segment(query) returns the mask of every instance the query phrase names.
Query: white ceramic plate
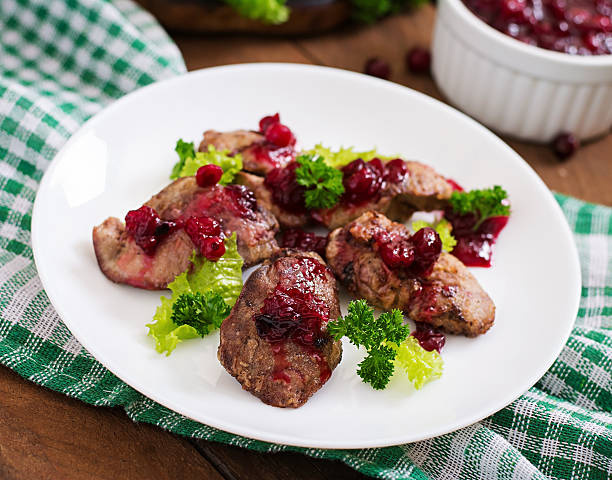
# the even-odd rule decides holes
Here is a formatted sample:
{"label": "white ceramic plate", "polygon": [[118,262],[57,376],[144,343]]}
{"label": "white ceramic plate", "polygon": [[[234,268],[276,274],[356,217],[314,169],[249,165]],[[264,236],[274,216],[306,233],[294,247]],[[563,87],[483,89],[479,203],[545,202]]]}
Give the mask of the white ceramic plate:
{"label": "white ceramic plate", "polygon": [[[568,226],[550,192],[527,164],[510,148],[482,126],[448,106],[399,85],[346,71],[301,65],[253,64],[203,70],[149,86],[125,97],[91,119],[60,151],[43,179],[36,200],[33,219],[33,244],[37,268],[47,293],[66,325],[90,353],[121,379],[150,398],[190,418],[236,434],[267,441],[307,447],[352,448],[387,446],[429,438],[469,425],[497,411],[526,391],[549,368],[568,336],[579,306],[580,274],[577,254]],[[278,111],[297,136],[302,147],[321,142],[331,146],[378,147],[380,151],[426,162],[468,188],[502,185],[509,193],[514,212],[495,249],[493,268],[472,270],[497,306],[497,319],[489,333],[475,339],[451,336],[443,350],[444,376],[417,392],[396,380],[384,391],[374,391],[354,374],[363,354],[345,342],[343,359],[328,383],[298,410],[269,407],[247,392],[221,367],[216,357],[218,334],[181,344],[169,358],[156,353],[144,323],[150,321],[161,294],[113,284],[98,269],[91,242],[92,227],[112,215],[122,218],[128,210],[137,207],[168,183],[168,175],[175,161],[174,146],[178,137],[198,142],[204,129],[256,128],[259,117]]]}

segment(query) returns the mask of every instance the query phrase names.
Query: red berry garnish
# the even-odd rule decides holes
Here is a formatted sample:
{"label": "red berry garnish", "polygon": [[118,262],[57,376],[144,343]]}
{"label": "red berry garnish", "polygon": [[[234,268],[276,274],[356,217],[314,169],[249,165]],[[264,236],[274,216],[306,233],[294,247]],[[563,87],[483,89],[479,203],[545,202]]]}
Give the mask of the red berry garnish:
{"label": "red berry garnish", "polygon": [[275,123],[268,127],[265,133],[266,140],[275,145],[279,147],[285,147],[291,145],[295,143],[295,138],[292,133],[290,129],[286,126],[280,123]]}
{"label": "red berry garnish", "polygon": [[388,79],[390,75],[391,71],[390,65],[385,61],[377,57],[374,57],[367,60],[364,69],[364,73],[373,76],[384,79]]}
{"label": "red berry garnish", "polygon": [[416,73],[426,73],[430,71],[431,59],[431,53],[427,49],[420,47],[414,47],[407,53],[406,60],[407,67],[411,72]]}
{"label": "red berry garnish", "polygon": [[386,172],[384,176],[385,180],[391,183],[401,183],[408,172],[408,169],[404,160],[398,158],[390,161],[385,165]]}
{"label": "red berry garnish", "polygon": [[223,241],[220,237],[206,237],[201,240],[198,245],[203,256],[211,261],[216,261],[222,256],[223,256],[226,250]]}
{"label": "red berry garnish", "polygon": [[169,234],[178,227],[177,223],[169,221],[162,221],[156,211],[150,207],[145,205],[136,210],[129,211],[125,217],[126,227],[126,231],[134,240],[137,245],[144,250],[146,254],[151,255],[154,253],[159,241]]}
{"label": "red berry garnish", "polygon": [[199,186],[203,188],[213,186],[217,184],[221,178],[223,174],[223,170],[220,166],[213,164],[209,164],[201,167],[197,170],[196,177],[196,181]]}
{"label": "red berry garnish", "polygon": [[552,147],[556,155],[560,160],[564,160],[572,156],[576,151],[580,145],[578,138],[571,133],[562,133],[555,138],[552,143]]}
{"label": "red berry garnish", "polygon": [[355,160],[342,168],[343,176],[343,184],[345,188],[345,193],[342,198],[346,203],[357,205],[373,199],[376,197],[383,183],[384,167],[380,159],[375,158],[368,162],[365,162],[361,159]]}
{"label": "red berry garnish", "polygon": [[418,276],[425,276],[429,275],[442,250],[442,243],[438,234],[433,228],[425,227],[416,232],[409,240],[414,245],[415,255],[415,260],[411,267],[412,273]]}
{"label": "red berry garnish", "polygon": [[266,116],[262,118],[259,122],[260,132],[264,134],[265,134],[268,128],[274,124],[279,123],[280,123],[280,118],[278,113],[275,114],[270,116]]}

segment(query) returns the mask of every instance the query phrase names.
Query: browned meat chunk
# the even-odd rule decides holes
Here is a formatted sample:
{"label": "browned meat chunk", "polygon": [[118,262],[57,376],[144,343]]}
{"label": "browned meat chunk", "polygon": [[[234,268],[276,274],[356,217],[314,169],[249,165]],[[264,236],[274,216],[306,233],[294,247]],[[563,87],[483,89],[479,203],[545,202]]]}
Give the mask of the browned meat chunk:
{"label": "browned meat chunk", "polygon": [[313,217],[329,228],[333,229],[344,225],[360,216],[365,212],[372,210],[383,213],[393,220],[405,221],[416,211],[429,211],[443,209],[447,206],[447,201],[453,190],[452,186],[439,174],[431,167],[415,161],[404,161],[408,172],[399,183],[387,182],[381,191],[378,199],[358,206],[352,206],[341,203],[331,209],[323,210],[313,213]]}
{"label": "browned meat chunk", "polygon": [[[253,265],[269,257],[279,249],[274,236],[278,230],[278,223],[270,212],[258,205],[252,193],[245,187],[239,185],[219,186],[200,188],[193,177],[185,177],[176,180],[153,197],[145,204],[155,210],[162,220],[169,221],[185,220],[192,216],[208,216],[217,219],[226,235],[236,232],[238,250],[247,267]],[[115,218],[110,218],[92,230],[94,247],[101,270],[113,281],[149,289],[162,289],[189,265],[189,259],[195,247],[188,235],[181,228],[161,241],[154,254],[148,256],[125,231],[123,223]]]}
{"label": "browned meat chunk", "polygon": [[240,295],[228,318],[223,321],[220,331],[220,344],[217,356],[225,369],[241,383],[242,387],[268,404],[279,407],[300,407],[326,382],[341,359],[342,349],[340,341],[334,341],[326,331],[327,320],[339,317],[340,312],[335,278],[317,254],[291,251],[284,251],[280,257],[266,261],[246,282]]}
{"label": "browned meat chunk", "polygon": [[199,151],[206,151],[208,145],[212,145],[218,150],[229,150],[232,155],[239,153],[242,155],[243,163],[243,169],[246,171],[264,175],[274,168],[279,167],[283,167],[294,158],[295,152],[293,147],[280,148],[270,145],[262,134],[258,132],[247,130],[239,130],[227,132],[220,132],[213,130],[204,131],[204,137],[199,147]]}
{"label": "browned meat chunk", "polygon": [[472,337],[486,332],[494,322],[495,307],[491,299],[464,265],[453,255],[443,252],[435,264],[432,273],[424,278],[413,278],[400,269],[390,269],[380,257],[374,237],[379,231],[396,232],[406,236],[408,230],[404,225],[393,222],[380,213],[368,212],[343,228],[334,230],[330,235],[326,253],[330,268],[355,296],[367,299],[370,303],[386,310],[397,308],[403,311],[415,321],[425,322],[451,333],[457,333]]}
{"label": "browned meat chunk", "polygon": [[188,235],[182,229],[173,233],[159,245],[154,255],[149,256],[136,244],[131,236],[126,232],[124,223],[115,217],[110,217],[101,224],[93,229],[93,238],[94,248],[98,263],[103,273],[112,281],[146,289],[163,289],[178,275],[187,269],[190,264],[190,257],[194,247]]}
{"label": "browned meat chunk", "polygon": [[236,182],[246,186],[253,191],[259,203],[273,214],[283,228],[295,228],[304,226],[310,221],[308,213],[296,213],[290,212],[277,205],[273,200],[270,190],[264,184],[264,178],[244,172],[239,172],[235,178]]}

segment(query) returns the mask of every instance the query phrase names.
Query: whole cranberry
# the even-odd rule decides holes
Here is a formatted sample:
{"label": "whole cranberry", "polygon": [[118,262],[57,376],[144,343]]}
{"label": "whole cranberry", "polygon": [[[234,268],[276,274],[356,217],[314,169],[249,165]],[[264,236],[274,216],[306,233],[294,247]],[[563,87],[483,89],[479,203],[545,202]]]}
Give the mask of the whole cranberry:
{"label": "whole cranberry", "polygon": [[429,50],[425,48],[421,47],[414,47],[407,53],[406,58],[406,63],[407,67],[411,72],[416,73],[426,73],[430,71],[431,61],[431,54]]}
{"label": "whole cranberry", "polygon": [[213,164],[209,164],[201,167],[197,170],[196,175],[196,181],[198,185],[203,188],[210,187],[216,185],[219,181],[224,173],[222,168],[220,166]]}
{"label": "whole cranberry", "polygon": [[553,140],[552,145],[553,150],[556,155],[560,160],[564,160],[572,156],[580,146],[580,143],[577,137],[571,133],[561,133]]}
{"label": "whole cranberry", "polygon": [[268,127],[265,133],[266,140],[275,145],[279,147],[285,147],[290,145],[295,144],[295,138],[292,133],[290,129],[286,126],[280,123],[274,123]]}
{"label": "whole cranberry", "polygon": [[426,276],[430,273],[442,250],[442,243],[440,238],[434,228],[426,227],[419,230],[410,238],[410,242],[414,245],[415,255],[415,260],[411,267],[411,271],[414,275],[421,276]]}
{"label": "whole cranberry", "polygon": [[204,257],[211,261],[216,261],[222,256],[223,256],[226,250],[223,241],[220,237],[206,237],[200,241],[198,246],[201,252]]}
{"label": "whole cranberry", "polygon": [[384,79],[388,79],[391,73],[391,68],[389,64],[385,61],[377,57],[374,57],[367,60],[364,69],[364,73],[373,76]]}
{"label": "whole cranberry", "polygon": [[268,128],[274,124],[279,123],[280,123],[280,119],[279,112],[275,114],[270,116],[266,116],[262,118],[259,122],[260,132],[264,134],[265,134]]}

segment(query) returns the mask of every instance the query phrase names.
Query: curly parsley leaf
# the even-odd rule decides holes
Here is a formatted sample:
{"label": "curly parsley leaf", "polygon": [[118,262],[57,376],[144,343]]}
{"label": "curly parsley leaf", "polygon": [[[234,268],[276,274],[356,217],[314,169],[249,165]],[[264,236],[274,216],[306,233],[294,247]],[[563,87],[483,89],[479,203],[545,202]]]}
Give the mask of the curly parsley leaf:
{"label": "curly parsley leaf", "polygon": [[359,365],[358,374],[364,382],[370,383],[374,389],[384,389],[388,383],[394,371],[394,361],[396,354],[394,349],[387,344],[400,343],[407,338],[410,332],[409,327],[403,324],[403,315],[400,311],[395,309],[390,312],[383,313],[376,319],[372,308],[363,299],[349,302],[347,315],[327,324],[327,329],[331,336],[337,340],[344,336],[357,347],[362,346],[366,347],[367,355]]}
{"label": "curly parsley leaf", "polygon": [[378,347],[380,348],[370,350],[362,362],[358,364],[359,368],[357,373],[365,383],[370,383],[373,388],[379,390],[386,388],[394,372],[394,361],[396,353],[392,348],[385,346]]}
{"label": "curly parsley leaf", "polygon": [[188,158],[193,158],[195,155],[195,148],[193,142],[186,142],[181,139],[180,138],[177,142],[175,149],[179,157],[179,160],[173,167],[170,177],[172,180],[179,178],[181,170],[182,170]]}
{"label": "curly parsley leaf", "polygon": [[172,312],[171,319],[177,326],[185,325],[193,326],[199,335],[203,337],[220,327],[222,322],[229,314],[231,310],[230,306],[226,304],[223,298],[219,293],[208,291],[204,295],[200,292],[190,293],[184,293],[179,296],[172,307]]}
{"label": "curly parsley leaf", "polygon": [[492,188],[486,189],[478,189],[465,192],[454,191],[449,200],[451,206],[454,212],[463,215],[472,213],[478,215],[478,221],[474,227],[474,231],[488,218],[496,216],[508,216],[510,213],[510,207],[507,193],[501,186],[497,185]]}
{"label": "curly parsley leaf", "polygon": [[415,232],[423,228],[428,227],[434,228],[438,234],[442,242],[442,247],[444,251],[451,252],[458,243],[452,233],[452,224],[445,219],[441,219],[438,223],[430,223],[422,220],[414,221],[412,224],[412,230]]}
{"label": "curly parsley leaf", "polygon": [[296,180],[298,184],[306,188],[305,195],[305,203],[307,208],[330,208],[338,202],[340,197],[344,192],[344,187],[342,181],[343,176],[341,171],[327,165],[321,156],[301,155],[296,159],[300,166],[296,170]]}

